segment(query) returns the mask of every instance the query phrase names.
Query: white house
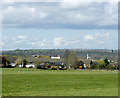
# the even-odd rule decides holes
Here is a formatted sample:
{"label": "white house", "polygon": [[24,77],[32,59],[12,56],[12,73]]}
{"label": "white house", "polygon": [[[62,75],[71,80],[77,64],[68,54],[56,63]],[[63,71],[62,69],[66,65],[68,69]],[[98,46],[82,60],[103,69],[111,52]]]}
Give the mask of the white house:
{"label": "white house", "polygon": [[60,57],[59,55],[55,56],[51,56],[51,59],[58,59],[59,61]]}
{"label": "white house", "polygon": [[27,64],[26,67],[28,68],[32,67],[35,68],[35,65],[33,64]]}
{"label": "white house", "polygon": [[11,66],[14,67],[17,65],[15,63],[11,63]]}
{"label": "white house", "polygon": [[[30,68],[31,67],[35,68],[35,65],[33,64],[28,64],[27,63],[26,68]],[[19,65],[20,68],[24,67],[22,66],[24,65]]]}

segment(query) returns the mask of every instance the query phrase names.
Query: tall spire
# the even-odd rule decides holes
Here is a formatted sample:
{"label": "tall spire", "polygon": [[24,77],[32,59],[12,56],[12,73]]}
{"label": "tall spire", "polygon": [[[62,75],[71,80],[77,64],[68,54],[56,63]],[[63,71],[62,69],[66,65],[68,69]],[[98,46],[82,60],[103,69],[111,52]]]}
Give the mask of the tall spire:
{"label": "tall spire", "polygon": [[87,55],[87,59],[89,59],[88,53]]}

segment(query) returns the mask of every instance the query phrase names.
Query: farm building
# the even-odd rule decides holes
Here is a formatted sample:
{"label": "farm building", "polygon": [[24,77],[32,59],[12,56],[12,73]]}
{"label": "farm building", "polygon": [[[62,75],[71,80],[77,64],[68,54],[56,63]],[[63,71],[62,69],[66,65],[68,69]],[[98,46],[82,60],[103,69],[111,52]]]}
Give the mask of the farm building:
{"label": "farm building", "polygon": [[60,60],[60,56],[58,55],[54,56],[51,56],[51,60],[52,59]]}

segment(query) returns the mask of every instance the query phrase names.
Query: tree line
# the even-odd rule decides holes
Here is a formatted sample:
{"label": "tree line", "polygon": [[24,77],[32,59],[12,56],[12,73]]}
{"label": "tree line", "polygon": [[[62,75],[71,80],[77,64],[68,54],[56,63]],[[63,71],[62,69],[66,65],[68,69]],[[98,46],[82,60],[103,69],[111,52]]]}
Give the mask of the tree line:
{"label": "tree line", "polygon": [[84,69],[84,68],[93,69],[118,69],[118,65],[117,64],[113,64],[111,61],[106,58],[103,60],[96,60],[92,61],[92,59],[89,64],[90,65],[85,65],[85,63],[81,60],[79,60],[79,59],[74,51],[71,51],[67,49],[65,52],[64,57],[64,64],[67,66],[69,66],[75,69],[80,68],[80,67]]}
{"label": "tree line", "polygon": [[[94,62],[92,59],[88,65],[87,64],[86,65],[84,61],[80,60],[75,51],[72,51],[67,49],[67,51],[66,49],[63,56],[63,60],[64,66],[67,66],[68,68],[81,69],[87,69],[85,68],[90,69],[118,69],[118,65],[113,63],[106,58],[103,60],[95,60]],[[25,58],[23,56],[19,57],[20,56],[13,56],[3,55],[5,56],[0,56],[0,62],[1,60],[0,65],[1,63],[3,67],[6,68],[11,68],[12,66],[11,67],[11,62],[15,62],[17,68],[18,66],[19,65],[23,65],[23,68],[26,68],[26,65],[31,62],[26,59],[27,58],[29,58],[29,56]],[[38,60],[34,59],[34,63],[37,67],[38,66],[42,63],[43,63],[43,61],[39,61],[39,57]],[[46,63],[46,66],[48,66],[48,63]],[[32,59],[31,57],[30,60]]]}
{"label": "tree line", "polygon": [[[86,54],[89,54],[92,59],[96,59],[98,60],[102,58],[104,59],[106,58],[110,59],[115,60],[118,58],[118,51],[116,50],[112,50],[98,49],[73,49],[75,50],[70,49],[70,51],[74,51],[76,54],[78,58],[86,59]],[[2,55],[17,56],[29,56],[37,54],[38,55],[44,55],[48,56],[52,55],[53,52],[55,56],[56,55],[60,55],[61,58],[65,57],[64,56],[64,52],[65,54],[66,49],[36,49],[22,50],[18,49],[16,50],[8,51],[4,51],[3,50]]]}

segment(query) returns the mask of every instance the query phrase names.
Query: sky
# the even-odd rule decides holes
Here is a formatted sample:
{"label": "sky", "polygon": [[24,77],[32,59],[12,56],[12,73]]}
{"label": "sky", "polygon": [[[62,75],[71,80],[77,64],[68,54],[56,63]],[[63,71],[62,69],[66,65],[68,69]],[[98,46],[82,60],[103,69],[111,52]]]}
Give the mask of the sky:
{"label": "sky", "polygon": [[0,45],[0,47],[1,45],[3,50],[25,49],[72,49],[117,49],[118,47],[118,28],[117,30],[118,22],[118,7],[116,2],[6,2],[2,4],[2,13],[1,11],[2,16],[0,20],[2,20],[2,41]]}

